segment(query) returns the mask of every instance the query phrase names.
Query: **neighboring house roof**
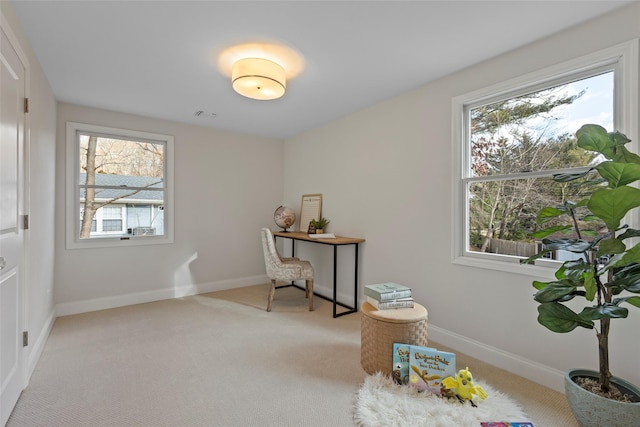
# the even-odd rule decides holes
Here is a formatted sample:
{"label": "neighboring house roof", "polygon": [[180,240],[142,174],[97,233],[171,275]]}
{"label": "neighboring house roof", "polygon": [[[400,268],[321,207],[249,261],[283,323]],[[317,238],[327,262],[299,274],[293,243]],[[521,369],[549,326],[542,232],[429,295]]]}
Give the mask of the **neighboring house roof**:
{"label": "neighboring house roof", "polygon": [[[106,200],[113,199],[133,191],[131,188],[139,188],[143,187],[163,189],[162,178],[155,177],[134,176],[107,174],[96,174],[95,180],[97,186],[121,187],[117,189],[112,188],[96,190],[96,199],[101,200]],[[146,201],[150,202],[163,200],[163,191],[157,191],[141,190],[127,197],[123,197],[119,200],[130,202],[137,201]],[[81,173],[79,178],[81,183],[86,182],[86,173]],[[84,199],[84,190],[81,188],[81,198]]]}

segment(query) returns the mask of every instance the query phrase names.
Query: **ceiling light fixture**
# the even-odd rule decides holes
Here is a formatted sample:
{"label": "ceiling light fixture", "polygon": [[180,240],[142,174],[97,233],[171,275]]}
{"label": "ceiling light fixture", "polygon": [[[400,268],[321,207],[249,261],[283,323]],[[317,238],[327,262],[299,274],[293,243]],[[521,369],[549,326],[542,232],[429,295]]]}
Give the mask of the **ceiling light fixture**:
{"label": "ceiling light fixture", "polygon": [[231,76],[233,89],[238,93],[246,97],[258,100],[271,100],[279,98],[284,95],[286,87],[286,77],[284,68],[280,65],[270,60],[259,58],[244,58],[233,63]]}

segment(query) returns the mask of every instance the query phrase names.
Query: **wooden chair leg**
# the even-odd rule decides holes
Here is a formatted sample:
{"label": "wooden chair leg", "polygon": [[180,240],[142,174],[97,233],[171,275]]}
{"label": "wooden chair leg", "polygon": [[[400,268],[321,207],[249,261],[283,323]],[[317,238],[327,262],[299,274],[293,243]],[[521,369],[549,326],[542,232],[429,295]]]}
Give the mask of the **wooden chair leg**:
{"label": "wooden chair leg", "polygon": [[311,280],[306,280],[306,290],[308,295],[309,303],[309,311],[313,311],[313,287],[314,283],[313,279],[309,279]]}
{"label": "wooden chair leg", "polygon": [[275,294],[276,286],[276,282],[275,280],[271,280],[271,285],[268,296],[268,301],[267,312],[271,311],[272,304]]}

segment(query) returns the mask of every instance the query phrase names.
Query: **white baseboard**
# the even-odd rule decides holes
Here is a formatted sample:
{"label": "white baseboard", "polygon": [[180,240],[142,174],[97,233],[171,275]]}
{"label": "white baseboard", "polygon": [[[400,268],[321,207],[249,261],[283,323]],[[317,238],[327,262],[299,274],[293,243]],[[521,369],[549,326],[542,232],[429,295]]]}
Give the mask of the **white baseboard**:
{"label": "white baseboard", "polygon": [[269,283],[269,278],[265,275],[255,276],[207,283],[194,285],[187,285],[144,292],[134,293],[109,297],[99,298],[88,300],[56,304],[56,316],[62,316],[76,314],[112,308],[182,297],[254,285]]}
{"label": "white baseboard", "polygon": [[428,338],[453,349],[474,357],[484,362],[520,376],[564,394],[564,372],[488,345],[482,343],[469,338],[438,327],[430,324],[428,326]]}
{"label": "white baseboard", "polygon": [[27,384],[31,377],[43,352],[46,342],[50,334],[56,319],[56,313],[54,308],[47,318],[43,327],[34,341],[30,337],[29,350],[27,364]]}

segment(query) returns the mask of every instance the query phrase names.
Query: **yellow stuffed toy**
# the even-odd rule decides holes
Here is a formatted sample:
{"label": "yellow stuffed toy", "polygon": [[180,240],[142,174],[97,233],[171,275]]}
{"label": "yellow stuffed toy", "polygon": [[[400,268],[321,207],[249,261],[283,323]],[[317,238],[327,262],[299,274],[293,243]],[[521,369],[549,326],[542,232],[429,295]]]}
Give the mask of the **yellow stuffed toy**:
{"label": "yellow stuffed toy", "polygon": [[483,401],[487,396],[487,394],[481,386],[473,384],[473,378],[471,372],[467,368],[459,370],[455,377],[448,377],[443,380],[442,383],[447,389],[455,389],[455,395],[463,404],[466,399],[475,407],[477,406],[473,401],[473,395],[478,395]]}

